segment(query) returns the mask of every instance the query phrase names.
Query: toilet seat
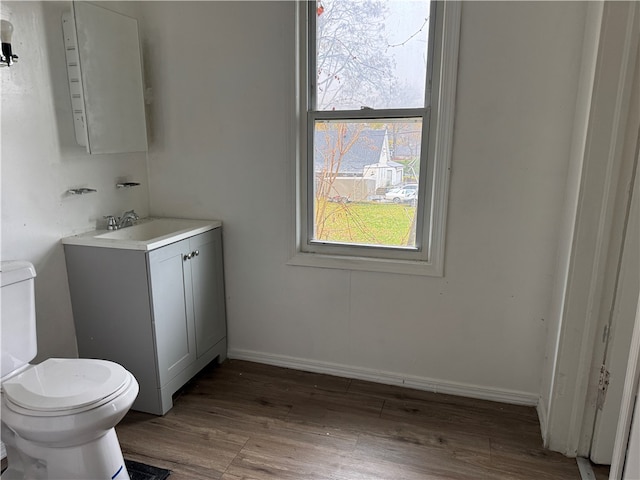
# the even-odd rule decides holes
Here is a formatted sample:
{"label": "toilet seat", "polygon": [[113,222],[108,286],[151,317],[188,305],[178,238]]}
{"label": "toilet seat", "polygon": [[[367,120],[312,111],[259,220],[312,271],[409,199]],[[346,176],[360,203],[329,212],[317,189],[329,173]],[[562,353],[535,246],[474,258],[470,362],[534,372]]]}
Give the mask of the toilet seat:
{"label": "toilet seat", "polygon": [[132,375],[120,365],[109,361],[90,359],[56,359],[52,358],[30,368],[4,382],[2,388],[7,406],[18,413],[34,416],[70,415],[98,407],[118,396],[131,385]]}

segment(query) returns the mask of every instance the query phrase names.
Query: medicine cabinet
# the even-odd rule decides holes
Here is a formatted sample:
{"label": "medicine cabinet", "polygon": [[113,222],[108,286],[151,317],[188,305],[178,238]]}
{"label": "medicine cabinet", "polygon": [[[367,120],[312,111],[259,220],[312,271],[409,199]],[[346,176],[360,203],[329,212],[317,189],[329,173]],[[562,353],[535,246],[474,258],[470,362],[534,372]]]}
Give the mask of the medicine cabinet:
{"label": "medicine cabinet", "polygon": [[75,1],[70,11],[64,14],[62,21],[67,67],[76,140],[92,154],[138,152],[147,151],[147,143],[142,66],[137,19],[88,3]]}

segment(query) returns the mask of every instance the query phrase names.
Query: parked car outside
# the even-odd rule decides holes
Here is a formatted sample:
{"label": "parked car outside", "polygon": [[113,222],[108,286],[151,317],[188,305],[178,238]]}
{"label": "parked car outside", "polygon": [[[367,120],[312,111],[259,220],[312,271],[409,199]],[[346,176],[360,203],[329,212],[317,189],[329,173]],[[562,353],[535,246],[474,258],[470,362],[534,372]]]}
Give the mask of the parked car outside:
{"label": "parked car outside", "polygon": [[400,189],[393,189],[385,194],[385,199],[393,201],[395,203],[410,203],[414,201],[417,197],[417,189],[407,188],[402,188]]}

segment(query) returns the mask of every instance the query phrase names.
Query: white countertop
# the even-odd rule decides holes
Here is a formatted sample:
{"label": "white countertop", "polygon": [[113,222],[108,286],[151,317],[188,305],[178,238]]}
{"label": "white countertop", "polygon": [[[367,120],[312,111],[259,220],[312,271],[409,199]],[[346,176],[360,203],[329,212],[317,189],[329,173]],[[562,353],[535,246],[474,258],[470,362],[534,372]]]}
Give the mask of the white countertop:
{"label": "white countertop", "polygon": [[222,223],[216,220],[199,220],[172,218],[155,218],[149,217],[138,221],[132,226],[116,230],[95,230],[63,238],[62,243],[66,245],[74,245],[105,248],[150,251],[195,235],[200,234],[221,227]]}

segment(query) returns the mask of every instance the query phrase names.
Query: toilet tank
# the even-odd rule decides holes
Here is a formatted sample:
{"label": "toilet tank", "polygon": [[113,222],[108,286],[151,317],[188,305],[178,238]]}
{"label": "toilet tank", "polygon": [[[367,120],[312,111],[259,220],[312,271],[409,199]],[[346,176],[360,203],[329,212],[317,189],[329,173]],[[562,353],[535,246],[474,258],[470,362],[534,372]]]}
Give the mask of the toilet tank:
{"label": "toilet tank", "polygon": [[34,286],[35,270],[31,263],[24,261],[2,261],[0,265],[0,313],[1,357],[0,362],[2,379],[21,367],[27,364],[36,356],[37,348]]}

